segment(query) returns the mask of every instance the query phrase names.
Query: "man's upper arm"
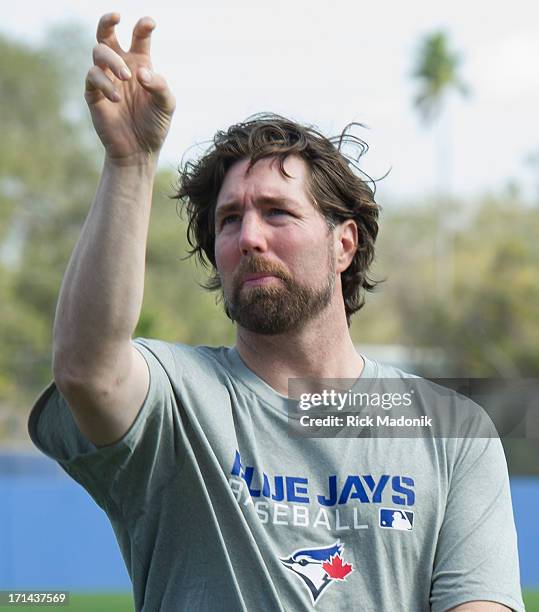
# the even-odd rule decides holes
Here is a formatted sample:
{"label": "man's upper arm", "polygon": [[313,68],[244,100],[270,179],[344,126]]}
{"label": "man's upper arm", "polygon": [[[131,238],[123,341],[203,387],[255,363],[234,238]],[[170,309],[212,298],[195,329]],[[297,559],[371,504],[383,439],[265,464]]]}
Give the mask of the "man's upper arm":
{"label": "man's upper arm", "polygon": [[459,610],[524,610],[521,597],[515,527],[512,509],[506,461],[499,438],[481,438],[471,435],[458,441],[458,453],[452,471],[443,522],[438,535],[431,587],[431,606],[434,611]]}
{"label": "man's upper arm", "polygon": [[[34,404],[29,416],[28,429],[30,437],[39,450],[59,463],[66,472],[84,487],[102,508],[116,516],[136,500],[136,505],[141,507],[182,466],[187,441],[179,412],[179,397],[171,380],[182,376],[177,370],[178,364],[168,343],[138,337],[134,342],[133,351],[140,352],[144,373],[149,373],[149,385],[145,397],[142,392],[133,402],[133,409],[128,408],[129,417],[115,434],[119,439],[97,445],[88,438],[94,434],[86,428],[83,432],[66,398],[55,383],[48,385]],[[112,429],[107,426],[105,417],[106,434]],[[77,407],[79,416],[82,411]]]}
{"label": "man's upper arm", "polygon": [[124,366],[125,375],[118,379],[111,385],[98,385],[72,384],[56,381],[58,388],[67,401],[78,427],[84,436],[96,446],[103,446],[111,444],[123,437],[135,420],[143,404],[148,392],[150,381],[148,366],[145,359],[132,342],[128,344],[119,360],[128,365]]}

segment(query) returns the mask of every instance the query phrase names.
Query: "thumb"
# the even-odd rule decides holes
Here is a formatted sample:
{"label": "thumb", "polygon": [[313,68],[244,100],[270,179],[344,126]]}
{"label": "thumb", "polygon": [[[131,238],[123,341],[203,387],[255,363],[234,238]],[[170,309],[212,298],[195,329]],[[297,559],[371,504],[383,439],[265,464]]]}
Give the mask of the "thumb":
{"label": "thumb", "polygon": [[164,78],[145,67],[140,67],[137,73],[137,78],[142,87],[151,94],[158,106],[167,112],[172,112],[175,107],[175,100]]}

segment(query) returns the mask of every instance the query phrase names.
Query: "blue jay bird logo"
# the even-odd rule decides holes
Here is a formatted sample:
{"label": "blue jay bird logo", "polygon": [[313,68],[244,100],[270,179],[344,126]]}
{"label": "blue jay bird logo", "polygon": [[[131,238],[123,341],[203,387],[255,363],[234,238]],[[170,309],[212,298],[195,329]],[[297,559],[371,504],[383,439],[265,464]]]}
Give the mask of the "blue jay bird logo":
{"label": "blue jay bird logo", "polygon": [[337,581],[344,581],[353,570],[352,564],[343,562],[342,553],[344,546],[340,541],[336,541],[332,546],[324,547],[298,549],[287,558],[279,558],[284,566],[296,574],[307,588],[314,606],[328,586]]}

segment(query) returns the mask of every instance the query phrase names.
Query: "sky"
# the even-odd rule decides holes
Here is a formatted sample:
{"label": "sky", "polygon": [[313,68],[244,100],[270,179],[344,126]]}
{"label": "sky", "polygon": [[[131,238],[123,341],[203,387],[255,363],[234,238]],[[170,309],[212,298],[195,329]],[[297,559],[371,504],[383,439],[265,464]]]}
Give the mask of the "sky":
{"label": "sky", "polygon": [[[177,110],[160,158],[162,165],[175,168],[188,146],[209,140],[215,132],[260,111],[272,111],[315,126],[328,135],[338,134],[345,125],[355,120],[369,126],[356,133],[370,145],[361,167],[375,179],[391,169],[390,175],[378,184],[378,201],[418,202],[442,187],[457,196],[470,198],[504,189],[511,180],[520,184],[527,198],[537,194],[539,166],[534,169],[525,159],[539,151],[539,64],[539,4],[534,0],[514,0],[510,4],[463,0],[439,3],[416,0],[389,3],[307,0],[274,0],[270,2],[201,0],[189,3],[95,0],[88,4],[62,0],[29,0],[4,7],[0,30],[14,37],[37,43],[51,24],[73,20],[93,34],[100,15],[114,10],[122,14],[118,32],[121,44],[127,49],[133,27],[139,17],[150,14],[157,23],[152,42],[152,59],[155,70],[166,77],[177,99]],[[418,86],[411,77],[422,38],[438,29],[446,30],[453,48],[461,54],[460,75],[471,93],[465,98],[452,94],[437,125],[426,128],[412,106]],[[91,66],[91,45],[87,64]]]}

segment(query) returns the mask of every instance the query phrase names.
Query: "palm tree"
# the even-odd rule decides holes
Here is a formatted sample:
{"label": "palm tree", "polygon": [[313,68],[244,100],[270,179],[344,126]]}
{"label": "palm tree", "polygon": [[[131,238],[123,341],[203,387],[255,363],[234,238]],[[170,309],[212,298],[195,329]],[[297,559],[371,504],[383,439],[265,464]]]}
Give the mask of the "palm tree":
{"label": "palm tree", "polygon": [[458,76],[458,68],[461,61],[460,55],[450,50],[448,38],[445,32],[437,31],[425,37],[420,48],[413,76],[421,82],[421,89],[413,102],[426,124],[432,123],[440,114],[444,100],[450,90],[455,89],[464,96],[468,93],[468,89]]}
{"label": "palm tree", "polygon": [[[460,55],[451,50],[447,34],[443,31],[436,31],[426,36],[423,40],[417,56],[413,77],[420,82],[419,91],[414,100],[414,105],[425,125],[430,126],[440,117],[446,100],[451,91],[455,90],[462,95],[468,95],[468,89],[457,74],[461,60]],[[437,281],[439,297],[447,299],[451,297],[453,278],[452,236],[448,227],[448,203],[443,204],[443,197],[451,194],[451,174],[450,169],[452,158],[450,142],[451,136],[449,129],[445,134],[438,137],[438,166],[439,182],[437,232]]]}

